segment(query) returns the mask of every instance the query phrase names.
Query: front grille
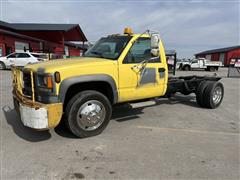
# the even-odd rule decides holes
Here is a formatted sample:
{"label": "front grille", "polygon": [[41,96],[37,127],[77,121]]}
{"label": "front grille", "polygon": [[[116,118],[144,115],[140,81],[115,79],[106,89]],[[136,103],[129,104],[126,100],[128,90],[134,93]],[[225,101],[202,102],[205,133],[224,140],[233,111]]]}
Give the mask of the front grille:
{"label": "front grille", "polygon": [[23,73],[23,94],[27,96],[32,96],[32,92],[31,81],[31,76],[30,72],[26,71],[24,72]]}

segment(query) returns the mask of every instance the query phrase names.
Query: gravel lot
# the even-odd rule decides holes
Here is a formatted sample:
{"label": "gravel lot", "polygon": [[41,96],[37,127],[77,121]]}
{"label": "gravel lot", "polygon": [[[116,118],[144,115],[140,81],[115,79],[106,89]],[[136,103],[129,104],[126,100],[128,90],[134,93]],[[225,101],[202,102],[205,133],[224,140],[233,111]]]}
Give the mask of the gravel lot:
{"label": "gravel lot", "polygon": [[[184,96],[178,95],[170,99],[162,98],[154,103],[152,102],[133,104],[133,108],[127,105],[115,107],[113,117],[106,130],[100,135],[95,137],[84,139],[78,139],[74,137],[62,127],[43,132],[38,132],[25,127],[21,123],[19,117],[13,109],[11,90],[11,71],[0,71],[1,115],[1,122],[0,126],[1,136],[1,179],[79,179],[83,178],[88,179],[160,179],[239,179],[240,155],[239,117],[240,105],[239,97],[240,83],[239,79],[226,77],[227,73],[227,69],[219,69],[218,75],[225,77],[221,80],[224,84],[225,88],[225,96],[222,105],[218,108],[214,110],[204,109],[197,106],[194,95]],[[201,75],[210,74],[214,74],[204,71],[194,71],[190,72],[177,72],[177,75],[197,74]]]}

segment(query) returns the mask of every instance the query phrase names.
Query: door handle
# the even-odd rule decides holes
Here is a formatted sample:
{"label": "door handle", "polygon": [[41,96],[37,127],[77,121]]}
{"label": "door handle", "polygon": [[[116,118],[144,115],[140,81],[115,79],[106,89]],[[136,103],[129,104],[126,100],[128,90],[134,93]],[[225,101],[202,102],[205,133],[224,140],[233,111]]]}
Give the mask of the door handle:
{"label": "door handle", "polygon": [[158,68],[158,72],[165,72],[165,68]]}

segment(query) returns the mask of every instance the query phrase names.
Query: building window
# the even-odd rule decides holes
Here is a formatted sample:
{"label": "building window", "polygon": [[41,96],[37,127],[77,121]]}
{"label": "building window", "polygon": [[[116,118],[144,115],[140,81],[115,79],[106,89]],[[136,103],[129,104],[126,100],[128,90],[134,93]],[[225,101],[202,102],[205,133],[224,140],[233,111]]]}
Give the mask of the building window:
{"label": "building window", "polygon": [[225,53],[220,53],[219,61],[220,61],[224,64],[225,57]]}
{"label": "building window", "polygon": [[16,40],[15,45],[15,52],[24,52],[24,49],[29,50],[29,44],[27,43],[21,42],[17,42]]}
{"label": "building window", "polygon": [[4,48],[0,47],[0,57],[4,56],[3,55],[3,49]]}
{"label": "building window", "polygon": [[69,51],[68,46],[66,46],[64,47],[65,55],[66,56],[68,57],[69,55]]}

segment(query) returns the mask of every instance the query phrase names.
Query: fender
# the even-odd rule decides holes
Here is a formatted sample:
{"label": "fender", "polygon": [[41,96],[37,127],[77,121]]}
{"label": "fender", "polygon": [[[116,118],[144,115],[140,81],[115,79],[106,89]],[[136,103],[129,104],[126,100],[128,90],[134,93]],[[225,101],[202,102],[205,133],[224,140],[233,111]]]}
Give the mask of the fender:
{"label": "fender", "polygon": [[118,101],[118,92],[116,84],[114,80],[111,76],[104,74],[95,74],[93,75],[86,75],[76,76],[65,79],[61,82],[59,92],[59,96],[60,102],[64,102],[67,91],[71,86],[79,83],[88,82],[97,82],[101,81],[102,82],[106,82],[111,86],[113,93],[113,104],[117,103]]}

